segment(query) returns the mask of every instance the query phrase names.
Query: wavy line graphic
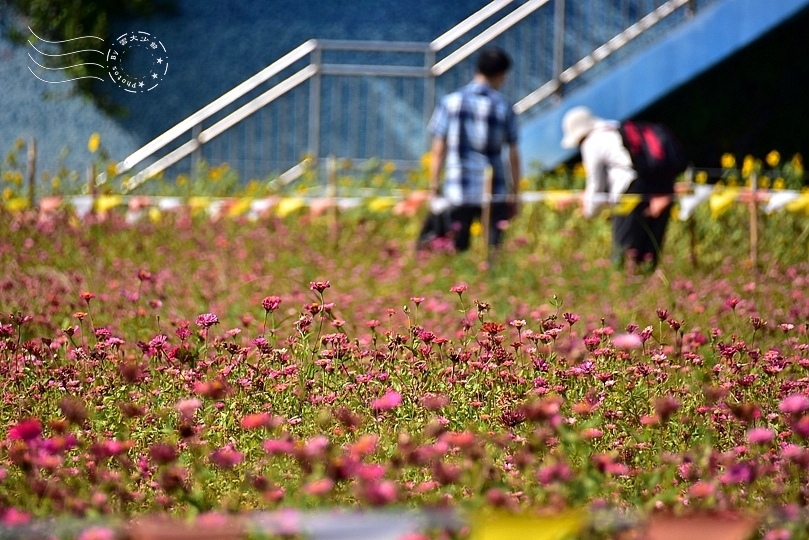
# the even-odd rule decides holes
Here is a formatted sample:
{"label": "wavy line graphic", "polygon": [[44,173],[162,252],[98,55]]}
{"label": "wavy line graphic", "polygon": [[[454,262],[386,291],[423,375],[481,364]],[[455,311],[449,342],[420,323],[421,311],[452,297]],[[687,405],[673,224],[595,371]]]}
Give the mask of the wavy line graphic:
{"label": "wavy line graphic", "polygon": [[98,66],[104,68],[105,66],[101,64],[89,62],[87,63],[81,63],[63,67],[48,67],[43,65],[39,63],[28,53],[29,58],[36,64],[40,67],[44,69],[51,70],[57,70],[68,69],[80,66],[92,65]]}
{"label": "wavy line graphic", "polygon": [[[97,63],[89,62],[78,63],[70,66],[56,67],[48,67],[36,61],[29,51],[28,56],[36,65],[43,69],[51,71],[60,71],[82,66],[94,65],[103,68],[106,66]],[[87,49],[65,53],[55,54],[47,53],[40,50],[28,39],[28,44],[39,54],[46,57],[58,57],[87,52],[94,52],[104,55],[104,52],[94,49]],[[43,78],[36,74],[32,68],[28,66],[29,71],[40,81],[50,84],[60,84],[83,79],[95,79],[105,81],[100,77],[88,75],[59,81],[51,81]],[[82,39],[96,39],[103,42],[102,38],[89,35],[65,40],[53,41],[44,39],[37,35],[29,26],[28,29],[34,37],[42,42],[52,44],[59,44]]]}
{"label": "wavy line graphic", "polygon": [[88,49],[58,54],[51,54],[45,53],[41,51],[29,40],[28,42],[36,51],[44,56],[54,57],[59,56],[66,56],[71,54],[75,54],[83,52],[95,52],[104,55],[105,53],[101,51],[92,49]]}
{"label": "wavy line graphic", "polygon": [[60,81],[49,81],[42,78],[36,75],[32,69],[28,67],[29,71],[38,79],[43,82],[51,84],[58,84],[77,80],[82,79],[90,78],[99,80],[104,81],[104,79],[98,77],[92,76],[86,76]]}
{"label": "wavy line graphic", "polygon": [[48,43],[63,43],[76,40],[83,39],[92,38],[97,39],[101,41],[105,41],[102,38],[95,36],[90,35],[67,39],[68,40],[52,41],[46,40],[40,37],[35,33],[33,31],[29,25],[28,29],[35,37],[41,41]]}

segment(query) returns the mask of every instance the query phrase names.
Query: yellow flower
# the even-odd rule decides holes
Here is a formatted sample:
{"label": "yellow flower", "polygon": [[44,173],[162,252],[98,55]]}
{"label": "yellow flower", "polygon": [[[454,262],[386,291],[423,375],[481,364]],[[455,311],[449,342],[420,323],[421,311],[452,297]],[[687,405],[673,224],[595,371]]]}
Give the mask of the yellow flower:
{"label": "yellow flower", "polygon": [[743,177],[747,177],[754,171],[755,163],[755,159],[750,155],[746,155],[743,161],[742,169],[741,173]]}
{"label": "yellow flower", "polygon": [[802,156],[800,153],[796,153],[792,158],[791,163],[797,175],[802,175],[804,170],[802,160]]}
{"label": "yellow flower", "polygon": [[770,186],[770,178],[766,176],[763,176],[759,181],[758,187],[762,189],[768,189]]}
{"label": "yellow flower", "polygon": [[389,175],[396,171],[396,167],[394,163],[390,161],[386,161],[383,165],[382,170],[382,172],[388,175]]}
{"label": "yellow flower", "polygon": [[721,157],[721,167],[725,169],[730,169],[735,167],[736,163],[735,156],[729,153],[724,153]]}
{"label": "yellow flower", "polygon": [[176,179],[176,185],[179,186],[185,186],[188,181],[188,176],[184,174],[180,174]]}
{"label": "yellow flower", "polygon": [[777,177],[773,183],[773,189],[777,190],[781,190],[785,189],[786,185],[785,179],[781,177]]}
{"label": "yellow flower", "polygon": [[483,228],[482,224],[478,221],[474,221],[471,225],[470,228],[470,232],[471,236],[476,237],[480,236],[482,233]]}
{"label": "yellow flower", "polygon": [[93,132],[88,141],[88,149],[90,153],[94,153],[98,151],[101,139],[101,138],[98,132]]}
{"label": "yellow flower", "polygon": [[219,181],[229,169],[229,167],[226,163],[218,166],[214,167],[210,170],[210,177],[212,181]]}
{"label": "yellow flower", "polygon": [[17,186],[21,186],[23,181],[22,173],[18,171],[7,171],[3,173],[3,178],[6,183],[13,184]]}
{"label": "yellow flower", "polygon": [[574,177],[581,178],[585,177],[586,175],[586,171],[584,167],[583,163],[579,162],[580,163],[575,164],[572,172]]}
{"label": "yellow flower", "polygon": [[14,193],[11,189],[12,188],[5,188],[3,191],[3,199],[8,200],[9,200],[13,197]]}
{"label": "yellow flower", "polygon": [[695,182],[699,184],[703,184],[707,183],[708,175],[706,171],[700,171],[696,173]]}
{"label": "yellow flower", "polygon": [[60,178],[57,176],[58,177],[53,177],[51,180],[52,189],[57,190],[60,188],[61,182]]}
{"label": "yellow flower", "polygon": [[245,194],[248,196],[254,196],[260,189],[260,185],[257,179],[251,179],[248,183],[245,189]]}
{"label": "yellow flower", "polygon": [[420,161],[421,167],[424,169],[429,169],[431,162],[431,153],[429,152],[424,154],[423,154]]}
{"label": "yellow flower", "polygon": [[775,150],[770,151],[765,158],[768,165],[773,168],[777,166],[780,162],[781,157],[779,152]]}
{"label": "yellow flower", "polygon": [[528,190],[530,187],[530,182],[528,178],[524,177],[520,179],[519,184],[519,189],[522,191]]}

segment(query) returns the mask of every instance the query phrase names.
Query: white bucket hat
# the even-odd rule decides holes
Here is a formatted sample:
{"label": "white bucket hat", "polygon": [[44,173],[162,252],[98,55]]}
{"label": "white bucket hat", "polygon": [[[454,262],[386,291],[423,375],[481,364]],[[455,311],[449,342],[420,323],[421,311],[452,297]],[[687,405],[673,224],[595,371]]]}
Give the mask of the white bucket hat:
{"label": "white bucket hat", "polygon": [[585,137],[594,129],[596,125],[601,119],[593,114],[591,110],[584,106],[578,106],[570,109],[563,115],[562,124],[563,137],[561,143],[562,148],[576,148]]}

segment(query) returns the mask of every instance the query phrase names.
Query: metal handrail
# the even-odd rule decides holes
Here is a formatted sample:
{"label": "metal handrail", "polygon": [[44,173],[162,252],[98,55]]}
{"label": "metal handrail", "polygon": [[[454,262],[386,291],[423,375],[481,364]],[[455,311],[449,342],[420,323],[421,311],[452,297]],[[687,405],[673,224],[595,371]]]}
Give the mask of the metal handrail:
{"label": "metal handrail", "polygon": [[684,5],[689,4],[690,0],[669,0],[628,28],[620,33],[561,73],[558,78],[550,81],[517,102],[514,106],[515,114],[520,114],[533,107],[551,96],[560,88],[563,83],[568,83],[584,73],[601,61],[627,44],[633,39],[652,26]]}
{"label": "metal handrail", "polygon": [[469,42],[442,60],[436,63],[431,69],[433,75],[438,76],[444,73],[494,39],[505,31],[525,18],[548,2],[550,0],[530,0],[517,9],[479,34]]}
{"label": "metal handrail", "polygon": [[496,13],[515,0],[495,0],[474,13],[435,39],[429,44],[429,48],[435,52],[439,51]]}
{"label": "metal handrail", "polygon": [[313,76],[317,73],[317,67],[310,65],[280,83],[249,102],[202,132],[196,137],[173,151],[131,178],[127,183],[126,187],[128,191],[134,189],[150,177],[160,172],[190,154],[204,144],[263,107]]}
{"label": "metal handrail", "polygon": [[423,54],[427,49],[427,45],[422,42],[396,41],[362,40],[316,40],[322,50],[341,50],[383,52],[410,52]]}
{"label": "metal handrail", "polygon": [[145,145],[116,165],[116,173],[120,174],[128,171],[135,165],[187,131],[198,125],[202,121],[229,105],[242,96],[268,80],[281,71],[298,61],[317,48],[318,40],[308,40],[282,57],[179,123]]}

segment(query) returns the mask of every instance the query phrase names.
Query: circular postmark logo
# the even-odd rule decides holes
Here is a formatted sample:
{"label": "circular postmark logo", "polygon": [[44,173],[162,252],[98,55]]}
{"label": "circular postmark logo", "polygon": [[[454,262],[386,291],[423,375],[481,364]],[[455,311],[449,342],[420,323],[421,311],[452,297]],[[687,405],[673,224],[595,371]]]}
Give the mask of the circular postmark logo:
{"label": "circular postmark logo", "polygon": [[147,92],[157,87],[167,73],[168,67],[168,57],[165,47],[160,40],[146,32],[140,31],[136,31],[123,34],[114,40],[107,53],[107,67],[110,78],[119,86],[130,93]]}

